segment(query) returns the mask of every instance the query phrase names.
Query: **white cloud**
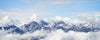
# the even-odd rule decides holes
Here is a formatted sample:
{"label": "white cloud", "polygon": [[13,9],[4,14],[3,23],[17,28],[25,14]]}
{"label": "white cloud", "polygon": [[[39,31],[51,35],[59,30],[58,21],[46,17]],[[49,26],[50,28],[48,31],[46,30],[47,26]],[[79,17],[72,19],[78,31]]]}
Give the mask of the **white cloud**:
{"label": "white cloud", "polygon": [[88,12],[79,12],[78,16],[93,16],[97,17],[100,16],[100,12],[98,11],[92,11]]}
{"label": "white cloud", "polygon": [[49,33],[45,31],[39,30],[37,31],[36,31],[32,33],[26,33],[21,35],[19,34],[7,34],[3,33],[4,31],[0,33],[1,34],[2,33],[4,34],[0,35],[0,40],[19,40],[23,39],[27,40],[31,40],[32,37],[37,38],[44,37],[43,40],[100,40],[100,35],[99,37],[100,33],[100,32],[90,32],[86,33],[82,32],[77,32],[73,31],[65,32],[61,30],[57,30],[50,33]]}
{"label": "white cloud", "polygon": [[19,19],[23,18],[27,18],[31,16],[31,14],[32,14],[34,13],[30,10],[24,10],[17,8],[7,8],[9,9],[2,10],[1,8],[0,13],[1,18],[5,17],[3,16],[8,16],[12,18]]}
{"label": "white cloud", "polygon": [[[3,16],[1,18],[5,16],[9,16],[17,18],[21,18],[20,19],[23,17],[27,17],[25,16],[29,17],[31,14],[35,13],[40,16],[43,15],[41,16],[45,15],[49,15],[52,14],[53,11],[47,10],[42,9],[49,6],[52,6],[59,5],[59,6],[67,4],[71,2],[73,0],[42,0],[44,1],[40,0],[37,0],[36,3],[32,4],[34,3],[30,3],[36,0],[19,0],[26,3],[25,4],[28,6],[28,8],[26,7],[25,9],[15,8],[8,8],[4,10],[2,10],[1,8],[0,13],[1,11],[0,16]],[[27,4],[28,4],[29,5],[27,5]],[[32,7],[32,5],[33,5],[33,6]],[[5,11],[6,10],[8,11]]]}
{"label": "white cloud", "polygon": [[[36,38],[41,38],[42,36],[42,40],[100,40],[100,36],[98,35],[100,35],[100,31],[96,32],[90,32],[84,33],[86,32],[80,32],[72,31],[64,32],[63,30],[59,29],[60,30],[51,31],[53,32],[48,32],[44,30],[38,30],[32,33],[27,33],[19,35],[21,34],[11,34],[13,33],[9,34],[4,31],[0,31],[0,40],[22,40],[20,39],[30,40],[33,38],[31,37]],[[56,19],[59,20],[64,20],[65,19],[67,21],[75,21],[73,19],[60,17],[61,16],[57,16]],[[83,22],[81,21],[76,19],[75,22],[75,23],[79,22]],[[98,24],[97,27],[100,23],[99,18],[98,20],[99,22],[94,24]],[[34,20],[34,16],[36,19],[36,15],[33,15],[32,17]],[[89,19],[94,20],[92,22],[95,20],[91,18]],[[47,20],[46,18],[47,22],[49,19]],[[94,12],[94,14],[95,14],[95,13]],[[85,20],[86,20],[86,19],[85,18]],[[50,24],[50,26],[51,26],[51,25]]]}
{"label": "white cloud", "polygon": [[[38,12],[43,11],[43,8],[50,6],[60,6],[71,3],[73,1],[71,0],[47,0],[45,1],[36,3],[36,5],[32,8],[36,11],[34,12]],[[45,11],[47,11],[46,9]],[[50,12],[50,11],[49,10],[49,12]]]}

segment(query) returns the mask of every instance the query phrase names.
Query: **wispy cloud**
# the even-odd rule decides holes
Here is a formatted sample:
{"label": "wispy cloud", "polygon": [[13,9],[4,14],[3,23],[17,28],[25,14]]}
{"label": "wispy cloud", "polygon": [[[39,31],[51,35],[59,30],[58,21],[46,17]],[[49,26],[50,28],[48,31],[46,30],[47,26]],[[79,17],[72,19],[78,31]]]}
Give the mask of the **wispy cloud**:
{"label": "wispy cloud", "polygon": [[100,16],[100,12],[98,11],[92,11],[88,12],[79,12],[79,16],[94,16],[96,17]]}
{"label": "wispy cloud", "polygon": [[44,2],[40,2],[35,5],[36,6],[32,8],[35,8],[36,11],[41,10],[43,8],[50,6],[58,6],[56,5],[60,6],[71,3],[71,0],[55,0],[49,1],[51,0],[48,0]]}
{"label": "wispy cloud", "polygon": [[7,16],[18,19],[23,18],[25,18],[26,16],[26,18],[31,16],[32,12],[30,11],[24,10],[17,8],[9,8],[5,10],[2,10],[1,8],[0,13],[0,18],[4,18],[2,17]]}

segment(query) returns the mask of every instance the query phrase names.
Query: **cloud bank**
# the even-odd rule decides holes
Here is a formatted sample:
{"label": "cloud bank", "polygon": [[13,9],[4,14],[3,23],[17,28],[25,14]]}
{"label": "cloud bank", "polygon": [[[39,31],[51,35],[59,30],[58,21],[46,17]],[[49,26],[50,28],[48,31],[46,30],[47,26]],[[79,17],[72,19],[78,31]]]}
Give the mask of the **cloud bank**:
{"label": "cloud bank", "polygon": [[[100,33],[100,24],[99,26],[100,22],[100,18],[97,17],[93,18],[95,17],[90,17],[90,18],[87,16],[83,17],[82,15],[83,18],[79,19],[74,19],[66,17],[63,17],[57,16],[54,18],[49,19],[49,18],[40,19],[38,18],[37,17],[34,13],[32,17],[31,15],[31,17],[27,19],[26,17],[26,19],[21,21],[19,20],[20,21],[15,21],[7,16],[5,17],[1,20],[0,21],[0,40],[100,40],[100,35],[99,37]],[[83,19],[85,20],[82,20]],[[25,22],[22,22],[23,21]]]}

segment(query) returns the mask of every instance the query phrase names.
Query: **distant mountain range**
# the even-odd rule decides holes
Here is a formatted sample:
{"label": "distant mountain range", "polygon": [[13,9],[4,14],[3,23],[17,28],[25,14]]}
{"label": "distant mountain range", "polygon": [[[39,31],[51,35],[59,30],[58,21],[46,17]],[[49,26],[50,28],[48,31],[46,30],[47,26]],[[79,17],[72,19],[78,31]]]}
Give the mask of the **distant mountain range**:
{"label": "distant mountain range", "polygon": [[7,16],[0,20],[0,30],[8,31],[8,33],[16,33],[23,34],[27,32],[33,32],[37,30],[42,30],[50,32],[53,31],[60,29],[64,31],[65,32],[71,31],[84,32],[93,32],[100,31],[100,26],[98,26],[99,22],[98,23],[94,21],[91,22],[91,19],[90,22],[89,22],[84,19],[84,21],[82,20],[77,20],[65,17],[65,18],[58,16],[54,17],[56,18],[48,19],[50,18],[40,19],[35,16],[37,15],[33,15],[32,17],[21,21],[19,20],[12,19]]}

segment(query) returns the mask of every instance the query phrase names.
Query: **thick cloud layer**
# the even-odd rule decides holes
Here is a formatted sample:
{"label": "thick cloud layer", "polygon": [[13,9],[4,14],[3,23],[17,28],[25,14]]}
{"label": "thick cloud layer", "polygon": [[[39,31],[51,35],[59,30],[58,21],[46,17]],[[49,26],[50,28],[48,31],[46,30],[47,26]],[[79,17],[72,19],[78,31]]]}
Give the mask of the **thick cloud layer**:
{"label": "thick cloud layer", "polygon": [[57,30],[53,32],[51,32],[49,33],[41,30],[37,30],[39,31],[36,31],[32,33],[26,33],[21,35],[19,34],[9,34],[2,32],[0,32],[0,40],[100,40],[100,35],[99,37],[100,33],[100,32],[90,32],[86,33],[82,32],[77,32],[73,31],[65,32],[61,30]]}

